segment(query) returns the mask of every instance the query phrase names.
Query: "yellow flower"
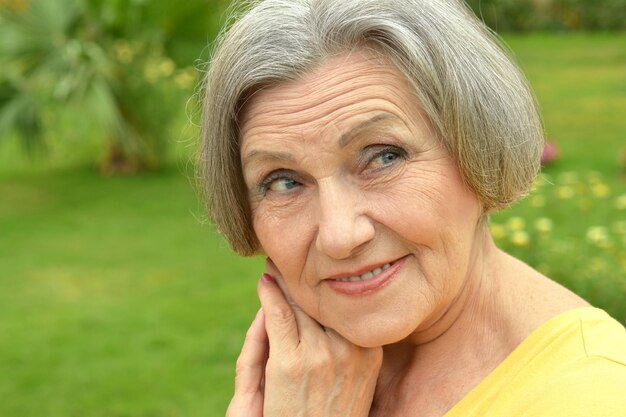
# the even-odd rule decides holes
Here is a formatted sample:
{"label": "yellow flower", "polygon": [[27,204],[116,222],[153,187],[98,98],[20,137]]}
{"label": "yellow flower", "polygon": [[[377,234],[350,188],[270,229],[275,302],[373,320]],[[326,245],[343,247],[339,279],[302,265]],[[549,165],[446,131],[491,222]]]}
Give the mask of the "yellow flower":
{"label": "yellow flower", "polygon": [[498,240],[504,238],[506,235],[506,231],[505,227],[500,224],[495,223],[491,223],[489,226],[492,235],[494,239]]}
{"label": "yellow flower", "polygon": [[123,40],[119,40],[115,42],[113,47],[116,57],[121,63],[126,64],[130,63],[134,56],[134,52],[131,46],[127,41]]}
{"label": "yellow flower", "polygon": [[571,199],[575,194],[574,188],[570,186],[561,186],[557,188],[557,197],[561,199]]}
{"label": "yellow flower", "polygon": [[513,232],[510,239],[511,242],[514,246],[523,247],[527,246],[530,242],[530,237],[527,232],[526,232],[522,230],[518,230]]}
{"label": "yellow flower", "polygon": [[507,224],[508,229],[512,231],[520,231],[524,229],[525,227],[525,221],[523,218],[519,217],[512,217],[508,219]]}
{"label": "yellow flower", "polygon": [[189,68],[180,72],[174,77],[174,81],[177,86],[182,89],[187,89],[191,88],[196,81],[196,73],[193,68]]}
{"label": "yellow flower", "polygon": [[558,177],[558,182],[561,184],[565,184],[572,185],[578,182],[579,181],[579,177],[577,172],[571,171],[561,173]]}
{"label": "yellow flower", "polygon": [[534,222],[534,226],[537,231],[541,233],[546,233],[550,232],[553,228],[553,224],[552,220],[548,218],[543,217],[538,219]]}
{"label": "yellow flower", "polygon": [[615,233],[626,236],[626,220],[622,220],[620,221],[614,222],[612,226],[612,229]]}
{"label": "yellow flower", "polygon": [[591,190],[594,196],[601,198],[607,197],[610,193],[610,188],[605,183],[599,182],[591,186]]}
{"label": "yellow flower", "polygon": [[596,245],[600,247],[607,247],[609,243],[609,235],[606,227],[602,226],[594,226],[589,228],[586,234],[587,240]]}
{"label": "yellow flower", "polygon": [[148,62],[144,67],[144,76],[148,82],[153,83],[155,83],[159,78],[160,74],[159,70],[156,65],[152,62]]}
{"label": "yellow flower", "polygon": [[619,210],[626,210],[626,194],[624,194],[619,196],[618,196],[615,201],[615,207]]}
{"label": "yellow flower", "polygon": [[164,58],[159,64],[159,70],[160,74],[164,77],[168,77],[172,75],[174,72],[176,68],[175,64],[171,59],[167,58]]}
{"label": "yellow flower", "polygon": [[530,205],[535,208],[540,208],[545,206],[546,202],[546,200],[545,196],[541,195],[536,195],[531,198]]}

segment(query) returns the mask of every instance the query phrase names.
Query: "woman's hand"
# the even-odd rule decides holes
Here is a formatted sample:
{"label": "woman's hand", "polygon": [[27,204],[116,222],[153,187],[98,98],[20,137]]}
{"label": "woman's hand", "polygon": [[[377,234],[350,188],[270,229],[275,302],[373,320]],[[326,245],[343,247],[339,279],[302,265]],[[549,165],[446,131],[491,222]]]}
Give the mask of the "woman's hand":
{"label": "woman's hand", "polygon": [[235,390],[234,395],[227,410],[226,417],[263,417],[264,375],[269,352],[269,343],[266,331],[263,310],[260,308],[246,335],[244,344],[236,365]]}
{"label": "woman's hand", "polygon": [[[227,417],[281,417],[285,416],[320,417],[366,417],[369,412],[382,359],[382,348],[361,348],[351,343],[333,330],[324,328],[292,302],[280,274],[269,260],[267,269],[272,275],[264,274],[257,287],[263,311],[258,314],[248,332],[237,366],[235,394],[227,412]],[[264,320],[266,333],[261,327]]]}

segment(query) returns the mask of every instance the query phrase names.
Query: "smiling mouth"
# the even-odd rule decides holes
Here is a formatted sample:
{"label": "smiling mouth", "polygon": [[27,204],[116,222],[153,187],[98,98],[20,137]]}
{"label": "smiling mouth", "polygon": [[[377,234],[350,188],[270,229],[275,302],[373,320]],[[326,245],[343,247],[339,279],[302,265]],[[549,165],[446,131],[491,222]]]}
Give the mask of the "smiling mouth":
{"label": "smiling mouth", "polygon": [[357,275],[344,278],[336,279],[332,281],[341,282],[352,282],[367,281],[372,279],[378,275],[383,271],[389,268],[394,263],[392,262],[381,266],[376,268],[361,275],[355,276]]}
{"label": "smiling mouth", "polygon": [[402,269],[409,255],[403,257],[376,267],[359,275],[342,276],[340,275],[324,280],[327,285],[336,292],[349,296],[364,296],[373,294],[382,289],[392,282]]}

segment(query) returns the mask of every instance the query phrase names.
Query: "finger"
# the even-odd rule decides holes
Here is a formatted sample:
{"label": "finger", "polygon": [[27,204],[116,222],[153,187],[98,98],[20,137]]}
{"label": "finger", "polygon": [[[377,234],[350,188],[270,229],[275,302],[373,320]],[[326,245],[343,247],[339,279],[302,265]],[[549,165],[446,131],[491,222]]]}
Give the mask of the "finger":
{"label": "finger", "polygon": [[308,339],[309,336],[319,337],[322,333],[323,329],[321,325],[307,314],[293,299],[284,280],[282,275],[276,266],[270,258],[266,258],[266,270],[275,280],[293,311],[295,316],[300,340]]}
{"label": "finger", "polygon": [[257,289],[265,317],[265,327],[269,340],[270,349],[276,353],[284,349],[287,351],[291,351],[297,347],[299,343],[299,336],[296,317],[292,308],[286,299],[283,293],[276,283],[273,277],[264,273],[259,282]]}
{"label": "finger", "polygon": [[235,391],[235,395],[240,394],[249,394],[256,393],[262,385],[267,360],[269,353],[269,347],[268,338],[264,324],[265,320],[263,310],[259,309],[256,316],[247,332],[245,340],[239,357],[236,364]]}
{"label": "finger", "polygon": [[281,273],[271,259],[268,257],[266,260],[266,271],[269,275],[275,279],[277,284],[280,288],[289,304],[296,305],[288,289]]}

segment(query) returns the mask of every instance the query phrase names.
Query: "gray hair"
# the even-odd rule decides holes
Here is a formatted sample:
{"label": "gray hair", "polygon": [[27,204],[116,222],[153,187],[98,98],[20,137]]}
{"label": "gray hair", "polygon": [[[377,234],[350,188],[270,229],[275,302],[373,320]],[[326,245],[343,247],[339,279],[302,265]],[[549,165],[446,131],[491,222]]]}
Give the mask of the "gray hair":
{"label": "gray hair", "polygon": [[204,185],[209,216],[237,254],[251,255],[259,251],[259,243],[254,233],[240,161],[238,119],[239,112],[251,95],[263,88],[299,78],[321,64],[330,56],[359,47],[372,45],[403,72],[413,87],[417,105],[421,107],[457,164],[463,177],[489,212],[504,208],[527,194],[540,168],[540,156],[543,145],[543,129],[533,94],[521,72],[499,45],[496,37],[479,21],[461,0],[263,0],[246,3],[247,11],[219,36],[207,73],[202,121],[199,173]]}

